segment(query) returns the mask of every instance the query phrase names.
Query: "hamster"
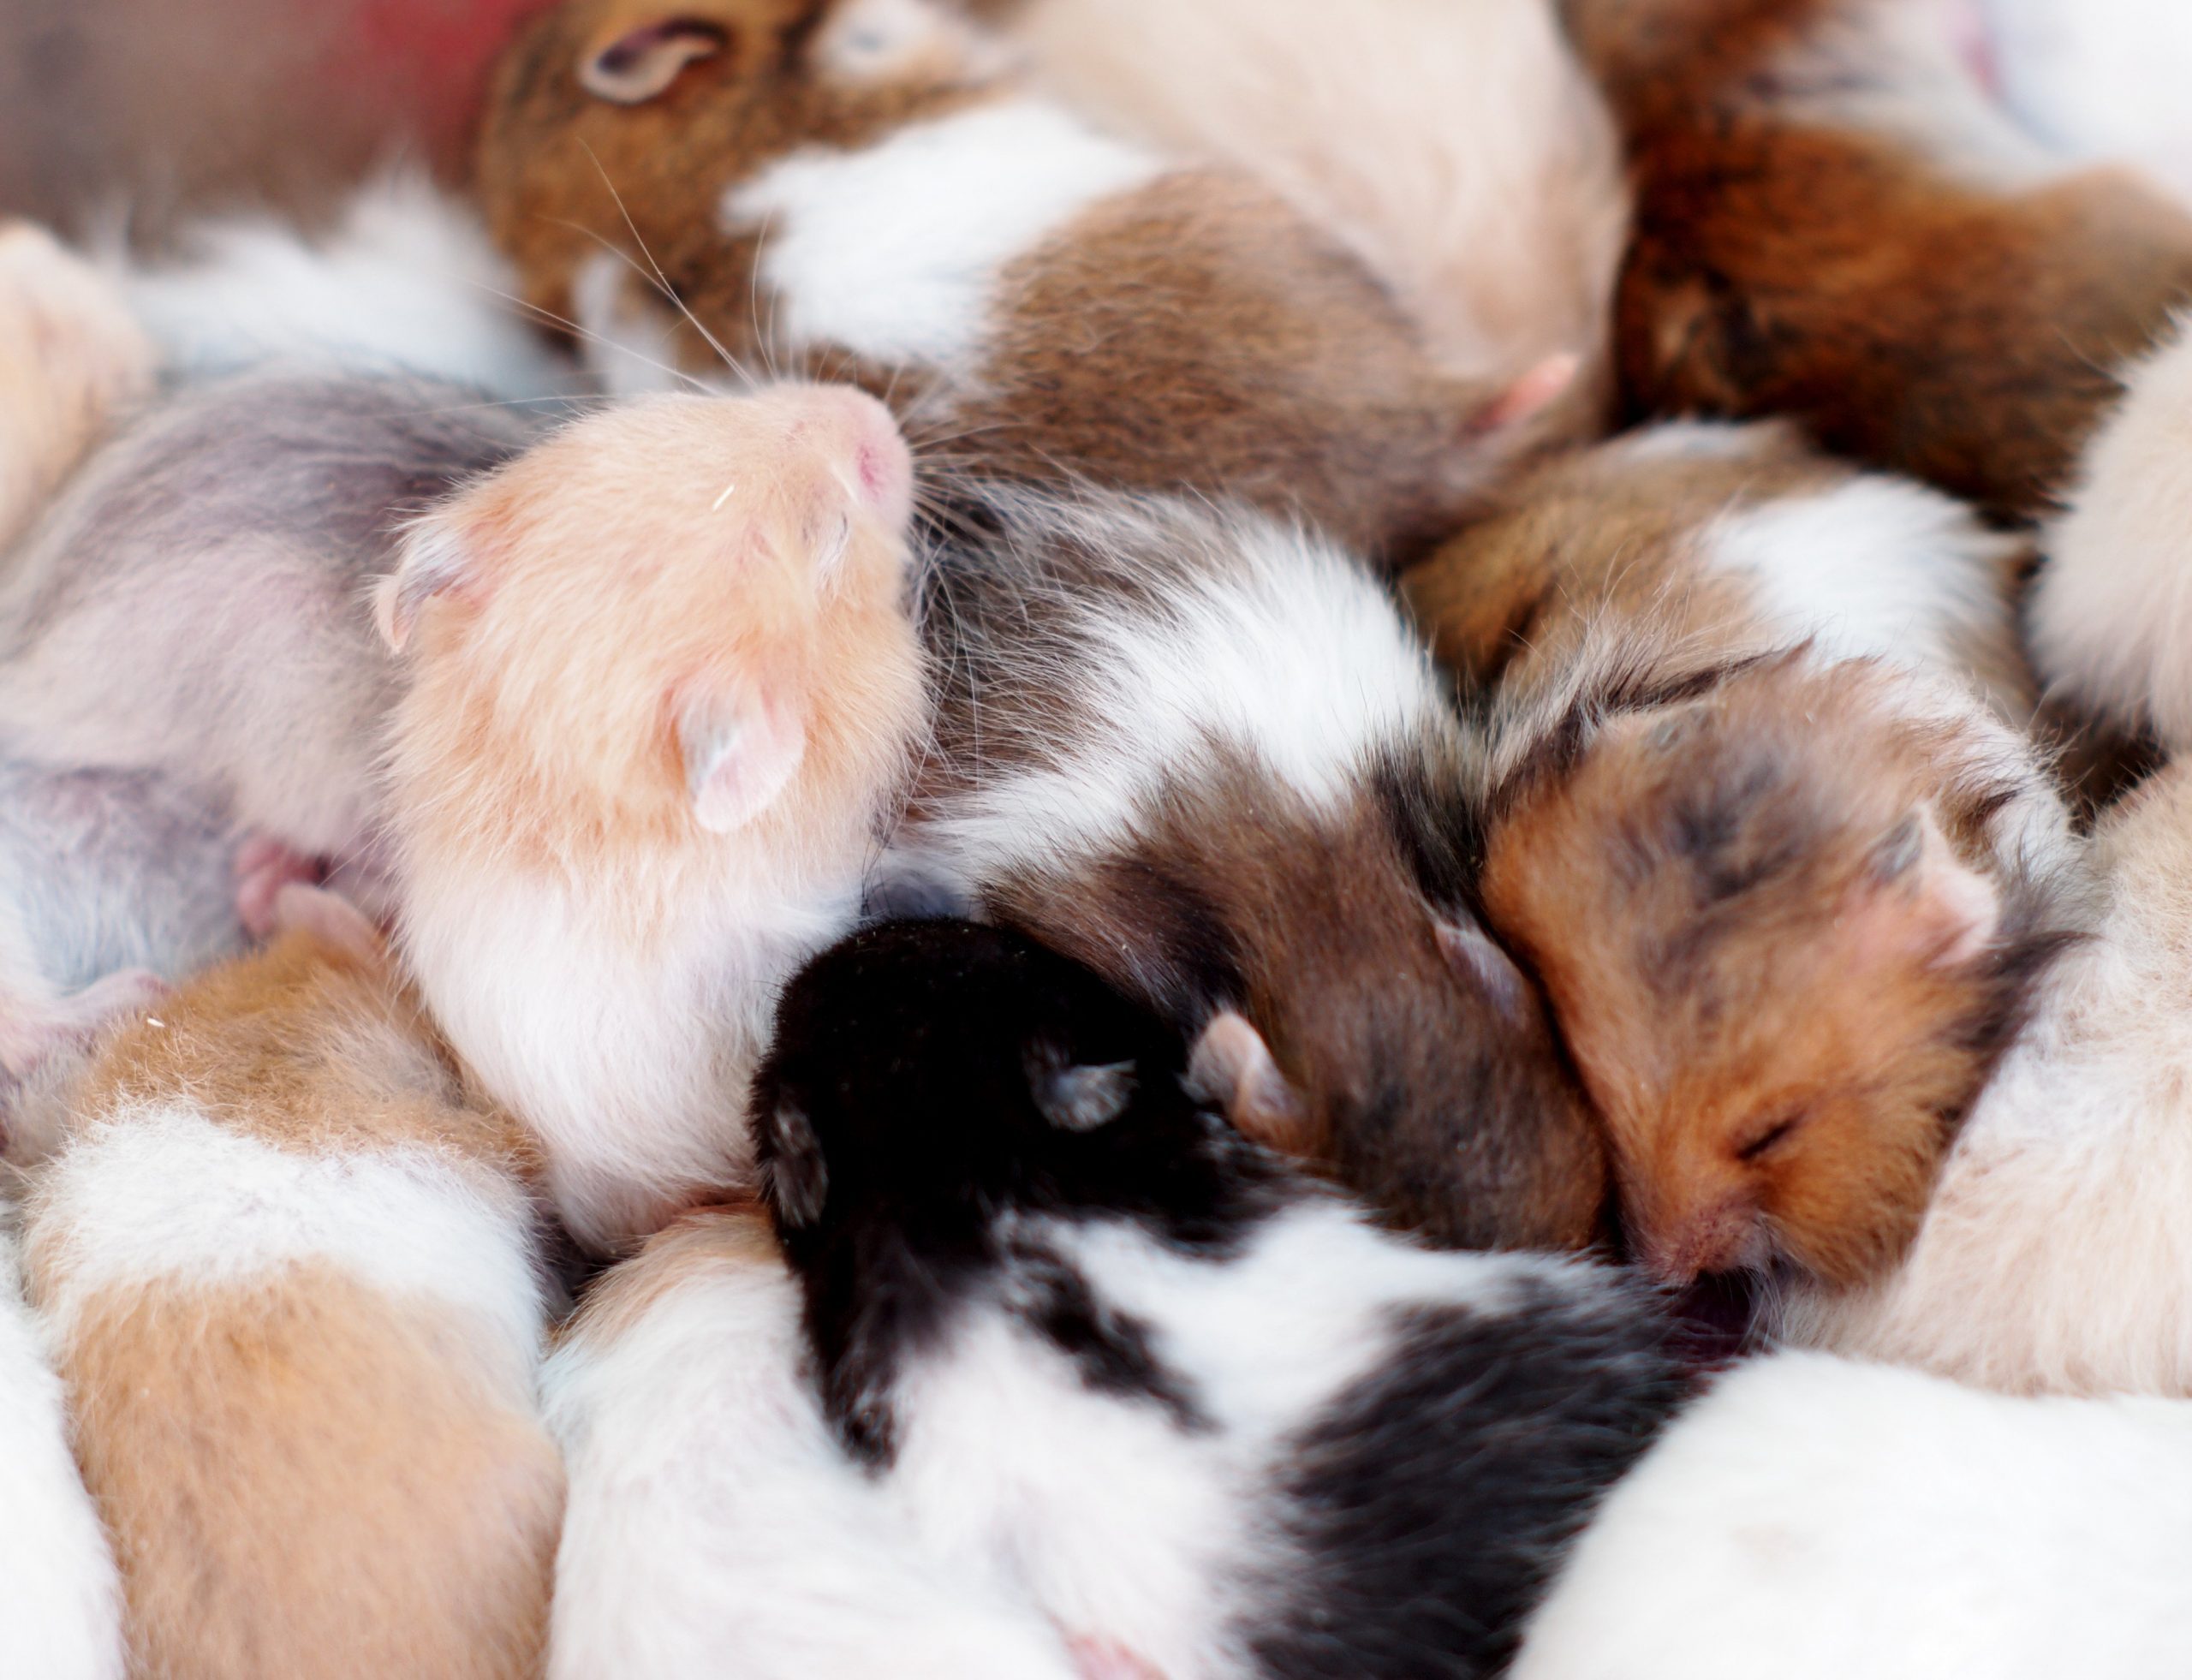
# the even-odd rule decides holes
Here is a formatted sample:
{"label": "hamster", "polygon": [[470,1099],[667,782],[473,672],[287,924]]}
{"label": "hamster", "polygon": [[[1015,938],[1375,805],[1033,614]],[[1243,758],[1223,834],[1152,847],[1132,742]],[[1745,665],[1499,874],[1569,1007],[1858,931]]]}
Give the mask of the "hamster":
{"label": "hamster", "polygon": [[378,623],[405,677],[388,741],[387,785],[402,949],[429,1005],[470,1071],[539,1135],[554,1202],[582,1244],[609,1251],[652,1232],[694,1200],[750,1183],[750,1146],[736,1117],[783,977],[848,928],[926,724],[924,670],[907,595],[912,459],[886,408],[850,387],[785,384],[742,398],[655,396],[580,420],[414,522],[377,599]]}
{"label": "hamster", "polygon": [[2103,168],[2069,172],[1986,102],[1917,9],[1883,0],[1567,0],[1571,24],[1623,122],[1637,188],[1636,233],[1621,283],[1614,336],[1632,412],[1795,416],[1827,448],[1930,481],[2003,519],[2029,519],[2050,511],[2087,437],[2120,391],[2117,369],[2158,338],[2174,310],[2192,301],[2192,215],[2134,172]]}
{"label": "hamster", "polygon": [[0,1141],[17,1162],[36,1156],[41,1147],[26,1087],[53,1077],[110,1022],[152,1004],[170,984],[241,950],[247,938],[236,909],[235,869],[243,845],[218,802],[187,786],[145,772],[45,770],[0,759]]}
{"label": "hamster", "polygon": [[1474,381],[1434,370],[1420,332],[1375,275],[1248,176],[1183,164],[1105,134],[1026,86],[998,40],[926,0],[711,0],[682,8],[626,0],[574,0],[547,13],[506,54],[490,99],[475,174],[491,228],[523,275],[527,301],[550,316],[616,323],[606,336],[626,341],[654,327],[658,358],[720,373],[724,359],[856,378],[894,401],[923,442],[989,476],[1230,495],[1313,520],[1358,550],[1382,552],[1444,533],[1575,376],[1567,355]]}
{"label": "hamster", "polygon": [[2009,1399],[1907,1371],[1793,1352],[1757,1361],[1721,1377],[1607,1498],[1528,1633],[1511,1680],[1745,1680],[1764,1673],[1790,1680],[1933,1680],[1956,1675],[1999,1680],[2138,1680],[2180,1671],[2192,1641],[2192,1601],[2183,1585],[2192,1552],[2192,1406],[2148,1400],[2080,1401]]}
{"label": "hamster", "polygon": [[43,229],[25,223],[0,220],[0,553],[21,533],[113,420],[149,395],[157,375],[159,355],[121,296],[88,263],[69,252]]}
{"label": "hamster", "polygon": [[1607,1187],[1603,1141],[1536,992],[1474,915],[1478,809],[1470,751],[1426,654],[1379,583],[1323,540],[1254,515],[1158,498],[970,491],[928,564],[924,623],[939,688],[936,751],[926,756],[887,873],[929,883],[943,902],[1018,927],[1086,962],[1191,1035],[1221,1104],[1244,1131],[1323,1165],[1395,1222],[1456,1247],[1583,1247],[1599,1235]]}
{"label": "hamster", "polygon": [[1501,688],[1471,704],[1484,744],[1482,909],[1490,928],[1546,989],[1564,1042],[1608,1130],[1630,1249],[1661,1278],[1784,1269],[1854,1283],[1891,1266],[1921,1215],[1940,1156],[2023,1017],[2037,980],[2084,914],[2082,857],[2042,754],[1969,683],[1933,664],[1978,651],[2016,699],[2003,581],[2017,549],[1933,493],[1789,456],[1785,434],[1685,428],[1610,445],[1519,486],[1504,514],[1458,539],[1408,586],[1443,648]]}
{"label": "hamster", "polygon": [[945,1570],[917,1546],[913,1526],[833,1438],[806,1369],[801,1293],[783,1260],[765,1213],[752,1206],[688,1215],[603,1278],[543,1369],[544,1409],[564,1453],[570,1487],[557,1576],[549,1680],[644,1680],[734,1671],[754,1680],[890,1674],[912,1680],[1071,1680],[1079,1672],[1060,1634],[1027,1605],[978,1574]]}
{"label": "hamster", "polygon": [[2169,767],[2105,818],[2098,843],[2110,901],[2094,935],[2066,955],[2040,998],[2033,1021],[1977,1105],[1943,1165],[1939,1188],[1902,1265],[1867,1287],[1848,1290],[1791,1286],[1779,1292],[1773,1318],[1784,1337],[1857,1356],[1917,1365],[1968,1382],[2013,1391],[2095,1394],[2127,1391],[2192,1397],[2192,1107],[2183,1077],[2192,1061],[2192,765]]}
{"label": "hamster", "polygon": [[527,1144],[511,1121],[466,1105],[452,1069],[367,925],[341,903],[293,885],[278,907],[292,930],[265,951],[212,972],[164,1001],[157,1016],[119,1031],[74,1088],[71,1135],[34,1181],[26,1214],[25,1266],[33,1299],[53,1330],[80,1464],[121,1564],[131,1671],[175,1676],[414,1674],[515,1677],[539,1671],[563,1489],[557,1454],[536,1416],[533,1385],[548,1308],[538,1269]]}
{"label": "hamster", "polygon": [[205,790],[242,831],[271,842],[245,903],[259,932],[282,880],[306,873],[297,859],[337,860],[371,873],[378,859],[378,738],[393,696],[395,670],[375,640],[365,585],[392,566],[397,523],[459,480],[508,458],[539,434],[540,421],[481,402],[471,388],[418,379],[268,372],[211,384],[155,405],[90,460],[0,576],[0,755],[53,769],[156,772]]}
{"label": "hamster", "polygon": [[754,1099],[769,1197],[803,1302],[815,1379],[831,1428],[954,1580],[1011,1582],[1071,1636],[1110,1643],[1157,1675],[1496,1674],[1524,1615],[1602,1492],[1640,1455],[1687,1391],[1657,1306],[1613,1271],[1553,1256],[1433,1254],[1384,1232],[1241,1137],[1188,1093],[1187,1050],[1171,1028],[1080,967],[1002,929],[917,922],[864,931],[817,960],[788,986]]}
{"label": "hamster", "polygon": [[2047,559],[2034,581],[2027,617],[2034,663],[2054,689],[2124,730],[2148,732],[2172,752],[2192,748],[2192,466],[2188,466],[2186,440],[2192,420],[2192,334],[2180,325],[2159,350],[2129,372],[2127,395],[2089,442],[2064,513],[2042,533]]}
{"label": "hamster", "polygon": [[1009,27],[1050,89],[1106,125],[1173,153],[1206,157],[1259,176],[1309,219],[1331,229],[1397,293],[1441,366],[1487,378],[1511,371],[1516,360],[1577,354],[1590,369],[1602,362],[1613,289],[1628,233],[1628,200],[1620,145],[1605,104],[1566,44],[1549,0],[1363,0],[1343,8],[1268,0],[1030,0]]}
{"label": "hamster", "polygon": [[23,1299],[13,1207],[0,1208],[0,1672],[51,1680],[122,1680],[124,1666],[120,1587],[110,1545],[72,1457],[66,1400],[54,1370],[45,1331]]}

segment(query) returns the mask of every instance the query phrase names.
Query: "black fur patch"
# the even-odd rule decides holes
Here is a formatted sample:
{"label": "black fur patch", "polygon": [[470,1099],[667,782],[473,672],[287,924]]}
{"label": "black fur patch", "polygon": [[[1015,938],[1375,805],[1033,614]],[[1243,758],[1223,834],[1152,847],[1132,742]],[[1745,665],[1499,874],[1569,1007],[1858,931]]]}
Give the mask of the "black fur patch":
{"label": "black fur patch", "polygon": [[1288,1528],[1301,1563],[1264,1583],[1262,1616],[1244,1632],[1263,1672],[1278,1680],[1469,1680],[1501,1672],[1515,1653],[1522,1629],[1603,1495],[1641,1456],[1690,1393],[1690,1383],[1668,1347],[1668,1321],[1641,1290],[1582,1301],[1538,1284],[1509,1316],[1492,1318],[1458,1308],[1409,1314],[1401,1343],[1383,1367],[1355,1385],[1293,1444]]}

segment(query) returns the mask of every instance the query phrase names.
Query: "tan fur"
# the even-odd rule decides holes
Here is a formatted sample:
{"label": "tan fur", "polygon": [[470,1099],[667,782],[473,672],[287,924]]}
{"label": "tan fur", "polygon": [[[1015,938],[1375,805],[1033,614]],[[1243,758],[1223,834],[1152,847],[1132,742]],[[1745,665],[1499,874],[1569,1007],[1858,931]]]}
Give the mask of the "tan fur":
{"label": "tan fur", "polygon": [[[60,1354],[86,1482],[114,1538],[124,1579],[133,1672],[168,1680],[402,1674],[516,1679],[539,1671],[562,1495],[561,1463],[532,1411],[531,1373],[468,1313],[428,1297],[390,1296],[331,1263],[306,1260],[218,1285],[170,1272],[90,1290],[66,1316]],[[294,933],[173,993],[152,1016],[116,1032],[72,1097],[83,1123],[128,1127],[132,1114],[178,1105],[284,1152],[356,1159],[426,1145],[506,1187],[531,1171],[531,1149],[507,1118],[460,1106],[456,1076],[393,969]],[[32,1296],[51,1308],[77,1261],[73,1238],[33,1195],[25,1258]]]}
{"label": "tan fur", "polygon": [[115,416],[150,393],[157,366],[157,352],[110,281],[92,265],[63,249],[49,234],[27,223],[0,222],[0,548],[19,533]]}
{"label": "tan fur", "polygon": [[[692,878],[759,848],[827,867],[849,843],[865,846],[879,789],[893,787],[921,711],[920,652],[903,602],[905,546],[890,521],[861,511],[845,477],[861,449],[901,449],[873,406],[834,391],[789,386],[746,400],[657,397],[568,429],[444,507],[436,521],[465,553],[463,578],[426,605],[409,651],[414,676],[393,730],[392,777],[415,853],[496,860],[497,868],[569,873],[595,882],[636,864]],[[803,720],[807,744],[786,795],[736,836],[708,837],[697,825],[676,725],[681,706],[717,694],[760,694]],[[618,914],[638,944],[675,932],[676,892],[646,893],[636,881]],[[815,560],[848,529],[843,558],[825,575]]]}
{"label": "tan fur", "polygon": [[[1533,414],[1498,425],[1498,400],[1528,360],[1488,382],[1433,373],[1418,330],[1361,263],[1257,184],[1220,170],[1179,170],[1107,200],[1013,265],[999,285],[990,345],[974,367],[868,366],[830,345],[804,347],[806,363],[828,373],[850,372],[949,438],[951,456],[992,474],[1051,480],[1071,470],[1121,486],[1239,494],[1284,512],[1303,511],[1356,547],[1403,549],[1450,528],[1506,458],[1564,420]],[[659,97],[633,105],[589,97],[578,70],[603,44],[664,12],[622,0],[575,0],[545,17],[512,48],[499,70],[480,146],[478,184],[496,237],[519,265],[531,303],[569,317],[575,275],[608,243],[659,268],[700,325],[739,359],[779,366],[790,353],[771,337],[772,301],[755,276],[758,241],[717,231],[718,208],[730,188],[801,146],[857,147],[903,124],[1018,91],[980,39],[888,81],[837,80],[807,57],[832,9],[820,0],[713,0],[681,11],[726,31],[725,50],[692,63]],[[722,371],[715,349],[688,326],[670,331],[670,352],[694,371]],[[625,289],[668,325],[636,278]]]}
{"label": "tan fur", "polygon": [[688,1212],[647,1240],[637,1254],[610,1269],[587,1293],[581,1308],[563,1326],[557,1340],[611,1346],[643,1322],[660,1302],[688,1283],[716,1272],[782,1264],[782,1254],[770,1216],[758,1200],[724,1204]]}
{"label": "tan fur", "polygon": [[1625,121],[1639,191],[1635,237],[1622,286],[1615,331],[1625,388],[1636,412],[1796,415],[1828,447],[1926,479],[2004,517],[2033,517],[2053,505],[2089,432],[2122,390],[2116,370],[2151,347],[2192,294],[2192,216],[2128,172],[2101,170],[2056,178],[2000,170],[1926,132],[1925,102],[1949,97],[1935,81],[1903,85],[1914,70],[1875,22],[1891,13],[1874,0],[1570,0],[1585,47]]}

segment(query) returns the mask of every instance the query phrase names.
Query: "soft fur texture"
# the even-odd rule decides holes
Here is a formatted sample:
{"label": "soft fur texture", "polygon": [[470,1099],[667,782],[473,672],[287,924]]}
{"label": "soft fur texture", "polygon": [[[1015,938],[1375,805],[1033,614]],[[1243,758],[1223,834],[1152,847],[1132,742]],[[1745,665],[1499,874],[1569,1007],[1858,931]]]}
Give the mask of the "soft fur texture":
{"label": "soft fur texture", "polygon": [[1409,576],[1409,593],[1444,652],[1469,676],[1503,683],[1482,711],[1488,807],[1482,903],[1490,925],[1546,986],[1568,1048],[1611,1133],[1626,1230],[1639,1256],[1666,1278],[1785,1264],[1854,1282],[1891,1266],[1918,1221],[1940,1155],[2020,1022],[2032,982],[2076,920],[2078,855],[2040,756],[1949,665],[1986,670],[2004,711],[2026,710],[2006,605],[2019,548],[1932,493],[1819,461],[1780,432],[1677,427],[1553,464],[1515,486],[1498,513]]}
{"label": "soft fur texture", "polygon": [[1324,1163],[1391,1218],[1458,1246],[1581,1246],[1598,1234],[1605,1186],[1602,1145],[1534,992],[1474,918],[1475,819],[1466,745],[1427,658],[1378,583],[1327,544],[1253,515],[1092,493],[1069,502],[1002,491],[956,509],[930,563],[924,621],[940,684],[938,750],[924,762],[900,855],[908,871],[1086,961],[1191,1034],[1213,1031],[1212,1073],[1236,1122],[1266,1141]]}
{"label": "soft fur texture", "polygon": [[2129,170],[2068,172],[1983,101],[1923,9],[1892,0],[1565,0],[1581,47],[1623,118],[1637,184],[1637,230],[1621,286],[1615,331],[1624,387],[1633,412],[1796,416],[1827,447],[1929,480],[2004,517],[2029,518],[2050,510],[2088,436],[2120,391],[2116,369],[2153,343],[2192,292],[2192,215]]}
{"label": "soft fur texture", "polygon": [[907,1515],[834,1439],[807,1373],[799,1286],[787,1271],[765,1213],[751,1209],[689,1216],[605,1278],[543,1372],[545,1405],[569,1465],[569,1498],[558,1561],[550,1680],[648,1680],[731,1670],[753,1680],[820,1680],[888,1674],[921,1680],[1065,1680],[1075,1673],[1060,1635],[980,1574],[948,1570],[920,1548]]}
{"label": "soft fur texture", "polygon": [[2067,511],[2045,534],[2047,559],[2033,591],[2028,616],[2034,661],[2054,688],[2127,730],[2149,730],[2171,749],[2192,748],[2192,337],[2181,330],[2168,346],[2129,373],[2126,398],[2089,444]]}
{"label": "soft fur texture", "polygon": [[532,1385],[548,1306],[534,1269],[529,1153],[512,1123],[462,1105],[454,1074],[369,932],[339,947],[295,932],[263,954],[214,971],[114,1037],[77,1087],[69,1141],[37,1179],[26,1219],[26,1267],[33,1298],[53,1324],[82,1468],[121,1562],[132,1673],[222,1680],[242,1674],[520,1677],[538,1672],[563,1486],[556,1451],[534,1416]]}
{"label": "soft fur texture", "polygon": [[719,373],[724,358],[852,377],[893,401],[924,440],[993,474],[1054,482],[1074,474],[1134,489],[1194,489],[1308,515],[1359,548],[1382,550],[1443,534],[1498,467],[1536,433],[1525,422],[1561,393],[1571,368],[1516,360],[1485,379],[1436,372],[1417,326],[1361,261],[1250,176],[1215,166],[1179,165],[1109,137],[1028,91],[996,40],[927,0],[713,0],[676,9],[636,0],[569,0],[524,33],[500,67],[481,140],[477,177],[495,234],[522,271],[527,301],[557,316],[581,312],[621,346],[646,345],[646,319],[658,322],[654,359]]}
{"label": "soft fur texture", "polygon": [[539,1133],[556,1203],[583,1243],[607,1249],[647,1234],[699,1195],[747,1182],[751,1152],[736,1116],[782,977],[853,924],[863,879],[923,730],[920,652],[905,601],[911,462],[887,410],[849,388],[785,384],[746,398],[650,397],[578,422],[415,524],[378,598],[382,627],[408,670],[388,756],[403,950],[436,1016],[477,1079]]}
{"label": "soft fur texture", "polygon": [[553,398],[572,389],[575,371],[532,332],[516,295],[517,277],[487,241],[476,213],[440,191],[424,175],[396,170],[360,188],[325,236],[309,239],[284,221],[243,217],[210,221],[186,230],[181,256],[151,261],[110,255],[107,267],[177,373],[194,378],[232,372],[264,362],[386,375],[406,372],[469,384],[504,401]]}
{"label": "soft fur texture", "polygon": [[2135,160],[2182,194],[2192,193],[2192,117],[2188,117],[2183,96],[2184,68],[2192,62],[2192,12],[2173,0],[1971,0],[1982,21],[1986,63],[2004,100],[2029,127],[2052,145],[2076,156]]}
{"label": "soft fur texture", "polygon": [[27,223],[0,222],[0,551],[21,532],[117,414],[150,394],[157,366],[157,352],[122,299],[91,265],[69,253],[43,230]]}
{"label": "soft fur texture", "polygon": [[1100,120],[1181,155],[1203,156],[1258,175],[1305,215],[1335,231],[1397,292],[1442,366],[1483,379],[1511,372],[1517,361],[1570,353],[1594,364],[1603,350],[1611,301],[1629,221],[1618,140],[1602,102],[1565,44],[1548,0],[1364,0],[1341,8],[1294,0],[1033,0],[1010,25],[1050,87]]}
{"label": "soft fur texture", "polygon": [[2097,933],[2064,958],[2028,1028],[1964,1126],[1909,1253],[1897,1269],[1867,1290],[1792,1290],[1780,1302],[1779,1326],[1790,1337],[1854,1355],[1921,1365],[1968,1381],[2009,1390],[2088,1393],[2129,1391],[2192,1397],[2192,1023],[2184,1003],[2192,993],[2192,766],[2170,767],[2108,819],[2099,838],[2110,904]]}
{"label": "soft fur texture", "polygon": [[754,1092],[768,1191],[801,1287],[824,1408],[839,1439],[908,1519],[924,1552],[959,1579],[1011,1582],[1073,1638],[1117,1647],[1155,1673],[1197,1677],[1499,1672],[1524,1615],[1600,1494],[1645,1448],[1684,1392],[1656,1306],[1610,1271],[1552,1257],[1433,1254],[1382,1232],[1244,1141],[1191,1096],[1179,1038],[1081,968],[1001,930],[928,922],[872,929],[819,958],[787,988],[776,1046]]}
{"label": "soft fur texture", "polygon": [[1689,1411],[1609,1497],[1528,1635],[1512,1680],[1841,1680],[1855,1674],[1893,1680],[1986,1676],[1988,1680],[2138,1680],[2178,1671],[2192,1643],[2192,1601],[2184,1590],[2192,1495],[2192,1407],[2152,1401],[2039,1401],[1986,1395],[1916,1373],[1786,1353],[1735,1370]]}

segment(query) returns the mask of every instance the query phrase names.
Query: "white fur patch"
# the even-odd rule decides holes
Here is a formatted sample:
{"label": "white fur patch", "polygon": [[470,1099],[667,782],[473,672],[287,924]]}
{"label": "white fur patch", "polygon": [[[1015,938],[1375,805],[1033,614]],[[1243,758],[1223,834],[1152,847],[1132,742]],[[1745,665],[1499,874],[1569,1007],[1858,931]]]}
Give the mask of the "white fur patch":
{"label": "white fur patch", "polygon": [[2139,1680],[2181,1672],[2192,1646],[2192,1595],[2184,1587],[2192,1483],[2192,1408],[2149,1401],[2034,1401],[1988,1395],[1911,1372],[1784,1352],[1724,1374],[1608,1496],[1528,1631],[1513,1680],[1938,1680],[1951,1675],[2000,1680]]}
{"label": "white fur patch", "polygon": [[1314,810],[1329,813],[1347,802],[1379,749],[1450,726],[1427,652],[1409,632],[1383,588],[1354,562],[1316,539],[1277,524],[1244,517],[1229,531],[1242,562],[1168,584],[1155,607],[1132,613],[1111,606],[1086,618],[1087,669],[1078,676],[1091,730],[1060,745],[1054,764],[992,780],[926,829],[922,841],[981,878],[1001,859],[1058,865],[1121,843],[1172,771],[1187,772],[1216,745],[1243,754]]}
{"label": "white fur patch", "polygon": [[1148,153],[1105,137],[1059,109],[1034,100],[1011,100],[906,127],[862,152],[809,149],[782,160],[727,195],[721,215],[727,230],[763,233],[759,279],[777,295],[777,323],[795,343],[831,343],[879,362],[960,363],[981,351],[1004,266],[1039,246],[1095,203],[1149,182],[1162,167]]}
{"label": "white fur patch", "polygon": [[529,1355],[538,1348],[545,1309],[528,1242],[530,1207],[518,1186],[454,1153],[406,1146],[370,1154],[327,1155],[293,1153],[222,1127],[193,1107],[173,1104],[124,1109],[88,1126],[43,1174],[27,1228],[42,1259],[42,1306],[64,1330],[95,1292],[161,1280],[206,1288],[247,1283],[302,1261],[326,1261],[392,1295],[425,1295],[480,1314]]}
{"label": "white fur patch", "polygon": [[1968,507],[1922,486],[1881,475],[1863,475],[1818,495],[1771,502],[1731,513],[1715,521],[1707,537],[1709,557],[1723,569],[1747,572],[1758,581],[1762,608],[1790,638],[1813,637],[1834,658],[1878,657],[1908,667],[1958,670],[1975,630],[2006,643],[2010,634],[2004,568],[2019,543],[1986,528]]}
{"label": "white fur patch", "polygon": [[912,1680],[1065,1680],[1073,1672],[1057,1635],[989,1583],[989,1570],[951,1571],[921,1552],[902,1510],[837,1446],[807,1374],[800,1292],[780,1263],[730,1260],[674,1284],[621,1337],[605,1342],[589,1324],[545,1363],[542,1380],[546,1418],[566,1457],[569,1493],[554,1602],[550,1680],[641,1680],[719,1672],[733,1641],[739,1675],[765,1680],[890,1674]]}

